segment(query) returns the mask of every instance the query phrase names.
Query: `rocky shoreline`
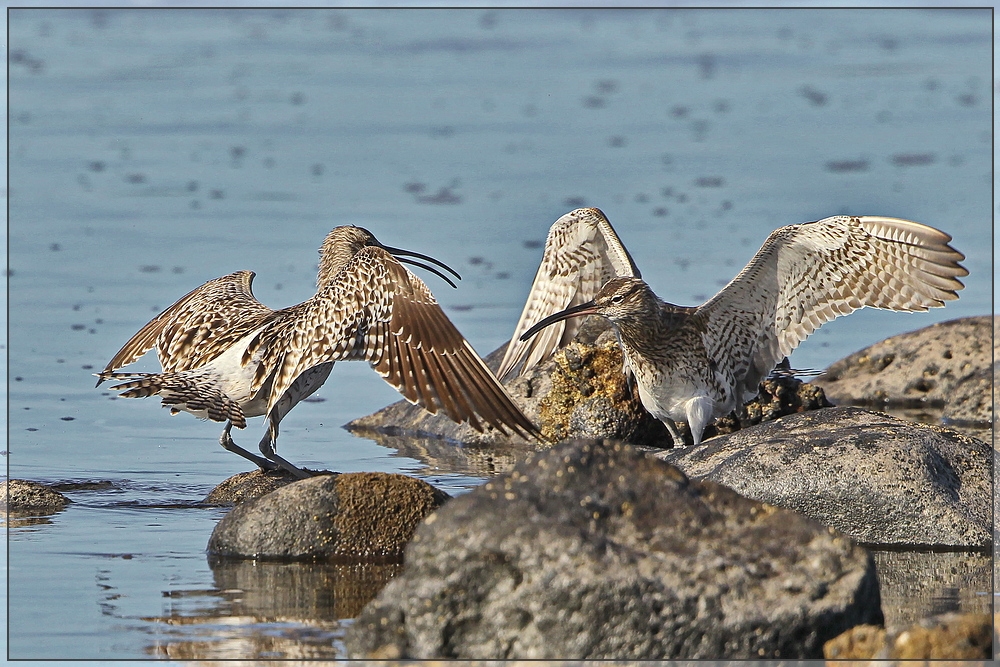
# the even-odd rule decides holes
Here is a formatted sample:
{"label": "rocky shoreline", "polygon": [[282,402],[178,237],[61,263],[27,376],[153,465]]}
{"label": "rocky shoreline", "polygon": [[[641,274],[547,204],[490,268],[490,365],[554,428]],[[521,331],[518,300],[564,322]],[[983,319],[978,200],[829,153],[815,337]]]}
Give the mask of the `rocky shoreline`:
{"label": "rocky shoreline", "polygon": [[[273,473],[244,473],[222,483],[204,502],[235,506],[218,524],[207,548],[213,559],[299,561],[405,559],[403,569],[363,609],[345,637],[350,658],[586,659],[745,658],[990,658],[993,635],[989,615],[932,615],[911,626],[885,628],[876,565],[866,547],[987,551],[993,542],[991,505],[993,452],[988,444],[949,427],[967,425],[988,429],[995,422],[990,389],[996,373],[990,341],[1000,319],[977,317],[942,323],[878,343],[832,365],[826,375],[809,384],[783,375],[767,381],[758,400],[733,417],[720,419],[701,446],[670,449],[666,429],[642,410],[622,379],[620,354],[607,328],[590,320],[574,343],[507,387],[523,409],[558,445],[546,449],[493,431],[481,434],[401,402],[351,423],[353,432],[414,449],[420,459],[450,458],[492,477],[485,485],[455,499],[412,477],[374,473],[326,475],[296,482]],[[12,517],[59,512],[69,500],[44,486],[11,479],[3,499]],[[946,425],[900,421],[870,407],[934,408]],[[495,367],[499,350],[486,359]]]}

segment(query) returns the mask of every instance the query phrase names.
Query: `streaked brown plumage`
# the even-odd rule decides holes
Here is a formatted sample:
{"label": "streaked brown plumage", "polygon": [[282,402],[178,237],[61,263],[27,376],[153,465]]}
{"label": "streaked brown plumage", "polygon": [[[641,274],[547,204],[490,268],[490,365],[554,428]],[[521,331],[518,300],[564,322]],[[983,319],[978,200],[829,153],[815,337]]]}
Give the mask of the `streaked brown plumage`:
{"label": "streaked brown plumage", "polygon": [[548,233],[542,259],[524,307],[497,374],[499,378],[504,378],[520,366],[523,371],[547,359],[557,350],[573,340],[583,320],[566,320],[558,322],[527,341],[519,340],[532,324],[553,313],[592,300],[607,281],[615,277],[641,277],[640,273],[603,212],[596,208],[580,208],[561,216],[551,227]]}
{"label": "streaked brown plumage", "polygon": [[757,395],[759,381],[821,324],[865,306],[900,311],[923,311],[955,298],[964,285],[957,279],[969,273],[959,263],[965,256],[950,246],[951,236],[931,227],[904,220],[875,216],[835,216],[815,222],[786,226],[774,231],[746,267],[716,295],[698,308],[682,307],[664,302],[639,278],[615,278],[604,285],[593,301],[548,315],[521,336],[525,340],[549,325],[567,318],[595,314],[608,318],[616,328],[628,371],[634,374],[644,408],[667,425],[677,445],[683,444],[673,421],[686,419],[697,445],[708,422],[729,412]]}
{"label": "streaked brown plumage", "polygon": [[[279,421],[296,404],[321,386],[338,360],[365,360],[407,399],[434,413],[441,409],[455,422],[466,422],[479,431],[489,426],[529,438],[537,437],[537,428],[522,414],[482,360],[446,316],[425,284],[399,262],[404,260],[443,275],[433,268],[407,258],[413,256],[452,270],[428,256],[383,246],[365,229],[347,226],[334,229],[321,246],[317,293],[305,302],[275,312],[257,301],[251,290],[252,272],[242,271],[210,281],[182,298],[132,336],[99,376],[99,384],[107,379],[129,380],[112,388],[131,398],[160,394],[163,403],[175,412],[184,410],[203,418],[228,422],[220,440],[224,447],[268,469],[280,466],[302,477],[306,474],[274,453]],[[267,415],[269,428],[260,444],[263,459],[235,445],[229,434],[231,426],[245,427],[246,417]],[[164,372],[156,374],[114,372],[154,347]]]}

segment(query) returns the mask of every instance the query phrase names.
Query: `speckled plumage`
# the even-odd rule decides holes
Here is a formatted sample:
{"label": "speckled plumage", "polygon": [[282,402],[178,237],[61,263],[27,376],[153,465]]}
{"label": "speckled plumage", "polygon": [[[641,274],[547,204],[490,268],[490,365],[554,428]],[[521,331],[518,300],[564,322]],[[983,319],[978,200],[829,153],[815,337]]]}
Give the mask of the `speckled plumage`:
{"label": "speckled plumage", "polygon": [[865,306],[900,311],[923,311],[955,298],[964,285],[957,279],[969,272],[958,263],[965,257],[949,245],[951,237],[936,229],[910,221],[876,216],[835,216],[815,222],[782,227],[772,233],[746,267],[716,295],[698,308],[679,307],[662,301],[638,278],[615,278],[604,285],[593,301],[546,316],[523,336],[528,337],[549,324],[568,317],[599,313],[615,324],[628,369],[634,375],[644,407],[667,425],[677,445],[681,443],[673,421],[688,420],[695,444],[699,444],[706,423],[729,412],[756,396],[759,382],[821,324]]}
{"label": "speckled plumage", "polygon": [[519,340],[531,325],[550,314],[591,300],[608,280],[615,277],[641,277],[640,273],[603,212],[596,208],[580,208],[561,216],[551,227],[548,233],[541,261],[524,307],[497,374],[502,379],[519,367],[522,372],[545,360],[575,337],[581,324],[580,320],[566,320],[558,322],[527,341]]}
{"label": "speckled plumage", "polygon": [[[383,246],[367,231],[357,227],[336,227],[322,245],[316,295],[301,304],[273,311],[256,300],[251,291],[252,272],[241,271],[204,283],[151,321],[126,343],[99,376],[99,383],[107,379],[128,380],[113,387],[125,397],[160,395],[165,406],[217,421],[229,421],[221,439],[223,446],[267,468],[273,462],[294,472],[298,470],[272,452],[280,420],[293,406],[321,386],[338,360],[365,360],[409,400],[434,413],[442,409],[453,421],[466,422],[479,431],[490,425],[504,433],[511,431],[528,438],[537,437],[537,428],[523,415],[481,359],[445,315],[424,282],[406,269],[393,253],[429,258]],[[270,426],[260,445],[264,460],[236,447],[229,436],[230,426],[245,427],[247,417],[266,415]],[[114,372],[154,347],[164,372],[159,374]]]}

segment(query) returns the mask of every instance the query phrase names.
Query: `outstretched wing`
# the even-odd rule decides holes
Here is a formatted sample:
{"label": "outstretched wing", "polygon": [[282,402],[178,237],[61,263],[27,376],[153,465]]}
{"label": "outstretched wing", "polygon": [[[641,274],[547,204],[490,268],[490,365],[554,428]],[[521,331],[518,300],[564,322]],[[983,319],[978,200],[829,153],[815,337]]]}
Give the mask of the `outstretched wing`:
{"label": "outstretched wing", "polygon": [[294,308],[298,311],[254,338],[243,358],[261,360],[252,388],[255,393],[273,373],[273,381],[267,413],[301,373],[318,364],[342,360],[365,360],[409,401],[420,405],[435,415],[441,409],[454,421],[467,423],[481,432],[484,422],[507,434],[507,428],[525,437],[536,437],[538,429],[524,416],[475,351],[446,316],[425,284],[382,248],[369,246],[357,253],[330,284],[310,300]]}
{"label": "outstretched wing", "polygon": [[565,309],[591,300],[608,280],[615,277],[641,277],[639,271],[604,214],[597,207],[573,210],[559,218],[549,230],[541,262],[523,310],[498,371],[499,378],[505,377],[521,364],[521,373],[547,358],[574,338],[583,322],[581,317],[554,323],[526,342],[519,341],[520,336],[541,319]]}
{"label": "outstretched wing", "polygon": [[177,372],[199,367],[215,358],[233,344],[266,322],[275,312],[263,305],[253,296],[251,285],[255,274],[250,271],[239,271],[207,282],[184,296],[148,323],[128,341],[112,359],[101,374],[99,384],[109,377],[112,372],[133,362],[155,346],[164,373]]}
{"label": "outstretched wing", "polygon": [[783,227],[773,232],[747,266],[726,287],[698,309],[694,317],[702,328],[707,351],[722,373],[729,375],[746,396],[756,394],[758,381],[823,323],[865,306],[900,311],[923,311],[957,298],[963,284],[957,278],[969,274],[958,262],[965,256],[950,246],[951,237],[936,229],[906,220],[876,216],[835,216],[815,222]]}

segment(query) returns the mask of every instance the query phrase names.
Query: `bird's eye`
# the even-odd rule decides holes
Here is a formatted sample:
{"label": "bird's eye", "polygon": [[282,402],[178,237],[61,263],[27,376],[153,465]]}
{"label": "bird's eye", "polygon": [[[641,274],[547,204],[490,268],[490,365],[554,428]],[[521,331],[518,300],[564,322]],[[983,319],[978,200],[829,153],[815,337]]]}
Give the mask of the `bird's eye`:
{"label": "bird's eye", "polygon": [[611,299],[611,303],[618,304],[622,303],[624,299],[624,296],[620,294],[615,294]]}

